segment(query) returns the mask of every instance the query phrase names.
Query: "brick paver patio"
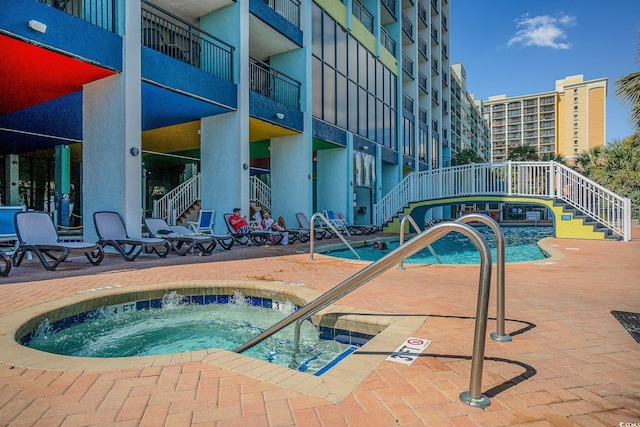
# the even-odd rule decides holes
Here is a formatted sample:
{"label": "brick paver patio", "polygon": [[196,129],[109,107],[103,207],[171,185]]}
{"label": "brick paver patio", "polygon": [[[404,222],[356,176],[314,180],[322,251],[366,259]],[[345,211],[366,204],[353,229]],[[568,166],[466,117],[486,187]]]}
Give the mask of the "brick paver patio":
{"label": "brick paver patio", "polygon": [[[157,357],[151,367],[118,369],[107,363],[104,369],[76,369],[72,358],[65,369],[34,368],[29,360],[7,360],[7,352],[0,348],[0,426],[361,426],[493,426],[510,425],[599,426],[640,425],[640,346],[613,316],[611,310],[640,313],[640,228],[634,227],[634,240],[626,242],[547,239],[558,256],[541,262],[507,264],[506,332],[513,337],[512,343],[499,343],[487,337],[482,390],[492,401],[485,410],[460,403],[459,393],[469,389],[469,382],[478,281],[478,266],[408,266],[404,271],[393,268],[339,301],[338,305],[420,319],[415,330],[396,337],[398,346],[410,335],[433,340],[425,352],[410,366],[383,360],[373,364],[371,372],[338,402],[293,388],[298,376],[277,384],[225,367],[211,354],[203,358],[190,353]],[[207,257],[170,255],[166,260],[145,254],[130,264],[111,254],[98,268],[77,257],[54,272],[46,272],[37,261],[25,262],[0,281],[0,325],[12,313],[97,288],[143,286],[169,282],[235,280],[294,283],[317,292],[324,292],[363,268],[363,264],[320,256],[310,262],[307,244],[296,243],[285,247],[239,247]],[[495,317],[495,296],[492,288],[489,316]],[[490,321],[488,332],[495,331],[495,322]]]}

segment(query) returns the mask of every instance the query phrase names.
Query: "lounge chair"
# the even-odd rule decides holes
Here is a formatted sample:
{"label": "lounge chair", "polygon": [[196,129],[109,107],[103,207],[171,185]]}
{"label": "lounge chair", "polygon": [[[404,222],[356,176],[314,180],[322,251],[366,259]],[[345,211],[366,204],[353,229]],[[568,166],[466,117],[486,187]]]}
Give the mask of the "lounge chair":
{"label": "lounge chair", "polygon": [[325,217],[334,228],[343,234],[351,235],[350,230],[345,221],[337,217],[332,210],[323,210],[323,214]]}
{"label": "lounge chair", "polygon": [[46,269],[52,271],[73,252],[84,254],[92,265],[99,265],[104,257],[104,251],[101,245],[96,243],[74,242],[60,242],[54,223],[46,212],[30,211],[16,213],[14,217],[16,233],[18,237],[19,245],[13,256],[13,266],[18,267],[27,253],[33,251]]}
{"label": "lounge chair", "polygon": [[[314,226],[314,239],[320,240],[326,237],[331,237],[333,234],[329,228],[325,226]],[[311,226],[310,222],[304,213],[296,213],[296,217],[300,226],[300,230],[305,230],[310,236],[310,230]]]}
{"label": "lounge chair", "polygon": [[[0,276],[4,277],[8,276],[12,266],[10,256],[4,253],[4,251],[0,250]],[[1,263],[4,263],[4,266],[1,265]]]}
{"label": "lounge chair", "polygon": [[[195,235],[210,235],[220,246],[226,250],[230,250],[233,246],[235,242],[234,238],[228,234],[214,234],[213,227],[215,216],[215,210],[205,210],[201,209],[199,213],[198,222],[188,222],[190,228]],[[183,226],[172,226],[172,228],[177,227],[185,227]],[[185,234],[183,229],[180,233]]]}
{"label": "lounge chair", "polygon": [[189,226],[194,233],[198,233],[213,234],[213,227],[215,215],[215,210],[210,210],[200,209],[197,222],[190,221],[188,222]]}
{"label": "lounge chair", "polygon": [[211,255],[217,244],[212,236],[200,235],[195,234],[182,225],[180,229],[169,226],[165,220],[160,218],[145,218],[144,221],[146,227],[152,237],[164,239],[169,242],[173,250],[180,256],[185,256],[192,251],[194,247],[198,249],[201,255]]}
{"label": "lounge chair", "polygon": [[250,242],[257,246],[261,246],[265,244],[276,244],[281,241],[282,237],[280,233],[262,230],[258,230],[247,233],[237,233],[228,219],[234,214],[230,213],[225,213],[223,216],[230,234],[235,240],[237,242],[241,244],[247,244]]}
{"label": "lounge chair", "polygon": [[376,233],[379,229],[377,225],[373,224],[355,224],[349,225],[346,220],[346,217],[341,212],[336,212],[336,217],[342,220],[347,227],[355,234],[369,234]]}
{"label": "lounge chair", "polygon": [[171,244],[164,239],[154,238],[132,238],[128,236],[123,220],[119,213],[107,211],[94,212],[94,222],[99,239],[98,243],[104,246],[111,246],[117,250],[123,257],[126,261],[134,261],[141,254],[143,250],[147,253],[154,252],[160,257],[166,257],[171,250]]}

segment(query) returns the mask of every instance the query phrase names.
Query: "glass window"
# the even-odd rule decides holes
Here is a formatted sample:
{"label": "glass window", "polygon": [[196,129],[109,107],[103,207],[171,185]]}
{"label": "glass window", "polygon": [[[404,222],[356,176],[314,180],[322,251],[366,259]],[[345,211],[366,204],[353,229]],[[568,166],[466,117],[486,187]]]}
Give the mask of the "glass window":
{"label": "glass window", "polygon": [[368,71],[367,76],[368,74],[368,84],[367,86],[368,90],[371,94],[375,94],[376,86],[376,60],[372,54],[368,52],[367,54],[368,64],[368,68],[367,66]]}
{"label": "glass window", "polygon": [[349,105],[348,118],[348,130],[354,133],[358,133],[358,88],[356,83],[350,80],[348,84],[349,90],[349,96],[348,101]]}
{"label": "glass window", "polygon": [[376,97],[381,98],[383,97],[383,85],[384,81],[383,77],[384,73],[383,71],[384,67],[380,61],[375,61],[376,67],[376,86],[375,93]]}
{"label": "glass window", "polygon": [[367,122],[368,118],[367,109],[367,94],[364,89],[360,88],[359,91],[359,109],[358,107],[359,119],[358,134],[364,137],[367,137]]}
{"label": "glass window", "polygon": [[313,55],[322,58],[322,22],[323,14],[322,10],[318,6],[314,4],[312,11],[313,15],[312,20],[317,24],[312,26],[312,51]]}
{"label": "glass window", "polygon": [[367,80],[367,51],[364,46],[359,44],[358,47],[358,55],[359,59],[358,63],[359,69],[359,75],[358,82],[362,87],[366,88]]}
{"label": "glass window", "polygon": [[321,119],[323,118],[323,103],[322,80],[322,74],[323,66],[321,61],[317,58],[313,56],[312,67],[313,95],[313,115]]}
{"label": "glass window", "polygon": [[367,107],[368,113],[368,138],[375,141],[376,135],[376,121],[375,106],[376,102],[375,98],[372,94],[368,94],[368,99]]}
{"label": "glass window", "polygon": [[384,125],[383,108],[383,104],[381,100],[376,100],[376,120],[375,124],[376,130],[376,136],[375,141],[383,145],[383,131]]}
{"label": "glass window", "polygon": [[347,78],[339,73],[337,75],[336,89],[337,91],[337,106],[336,110],[337,118],[336,124],[343,128],[347,128],[348,123],[347,82]]}
{"label": "glass window", "polygon": [[[337,70],[344,74],[348,73],[347,72],[347,33],[341,26],[337,26],[336,37],[336,66]],[[314,25],[311,26],[314,27]]]}
{"label": "glass window", "polygon": [[336,105],[336,91],[335,70],[327,65],[325,63],[323,76],[324,84],[323,91],[324,105],[324,120],[331,123],[336,123],[336,113],[335,109]]}
{"label": "glass window", "polygon": [[323,53],[323,58],[325,62],[335,68],[336,39],[336,24],[332,19],[328,19],[324,19],[323,32],[323,42],[324,46]]}
{"label": "glass window", "polygon": [[358,44],[356,40],[352,37],[348,35],[348,47],[349,45],[348,54],[348,58],[349,66],[348,75],[351,80],[357,81],[358,71]]}

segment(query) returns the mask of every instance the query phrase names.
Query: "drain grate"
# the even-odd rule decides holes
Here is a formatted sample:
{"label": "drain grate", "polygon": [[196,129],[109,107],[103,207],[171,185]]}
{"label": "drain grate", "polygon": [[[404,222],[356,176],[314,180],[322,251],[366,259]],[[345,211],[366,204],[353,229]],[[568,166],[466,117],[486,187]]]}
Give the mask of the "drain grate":
{"label": "drain grate", "polygon": [[640,313],[636,313],[619,311],[611,311],[612,314],[622,325],[631,335],[637,343],[640,343]]}

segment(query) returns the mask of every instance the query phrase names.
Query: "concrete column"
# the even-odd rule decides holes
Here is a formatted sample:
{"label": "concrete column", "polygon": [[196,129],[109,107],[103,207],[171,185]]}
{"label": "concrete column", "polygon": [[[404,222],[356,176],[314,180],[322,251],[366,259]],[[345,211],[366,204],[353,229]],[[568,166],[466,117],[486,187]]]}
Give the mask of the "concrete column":
{"label": "concrete column", "polygon": [[8,154],[5,158],[6,165],[5,166],[6,170],[5,183],[6,181],[5,195],[5,199],[0,201],[3,204],[7,206],[16,206],[20,204],[19,195],[19,155],[15,154]]}
{"label": "concrete column", "polygon": [[283,216],[289,228],[298,228],[298,223],[295,214],[301,212],[307,215],[312,211],[312,159],[311,142],[305,134],[272,138],[270,150],[271,156],[271,166],[272,212],[273,216]]}
{"label": "concrete column", "polygon": [[[352,210],[352,196],[354,191],[352,170],[353,166],[352,150],[348,147],[322,150],[317,151],[317,210],[320,212],[325,209],[333,210],[335,212],[342,212],[347,216]],[[352,140],[349,136],[348,140]]]}
{"label": "concrete column", "polygon": [[93,222],[93,213],[102,210],[116,211],[120,213],[130,236],[138,238],[141,234],[142,212],[141,155],[141,58],[140,32],[140,0],[126,1],[125,23],[123,72],[84,86],[83,94],[83,212],[84,240],[95,241],[97,237]]}
{"label": "concrete column", "polygon": [[206,209],[215,209],[214,232],[223,234],[228,231],[222,215],[231,211],[235,207],[240,207],[245,215],[249,216],[249,168],[250,164],[249,145],[249,70],[249,14],[248,1],[234,3],[211,14],[201,17],[200,24],[202,29],[214,35],[223,35],[225,41],[236,47],[233,56],[233,81],[237,84],[238,94],[238,104],[237,111],[201,119],[201,208]]}

